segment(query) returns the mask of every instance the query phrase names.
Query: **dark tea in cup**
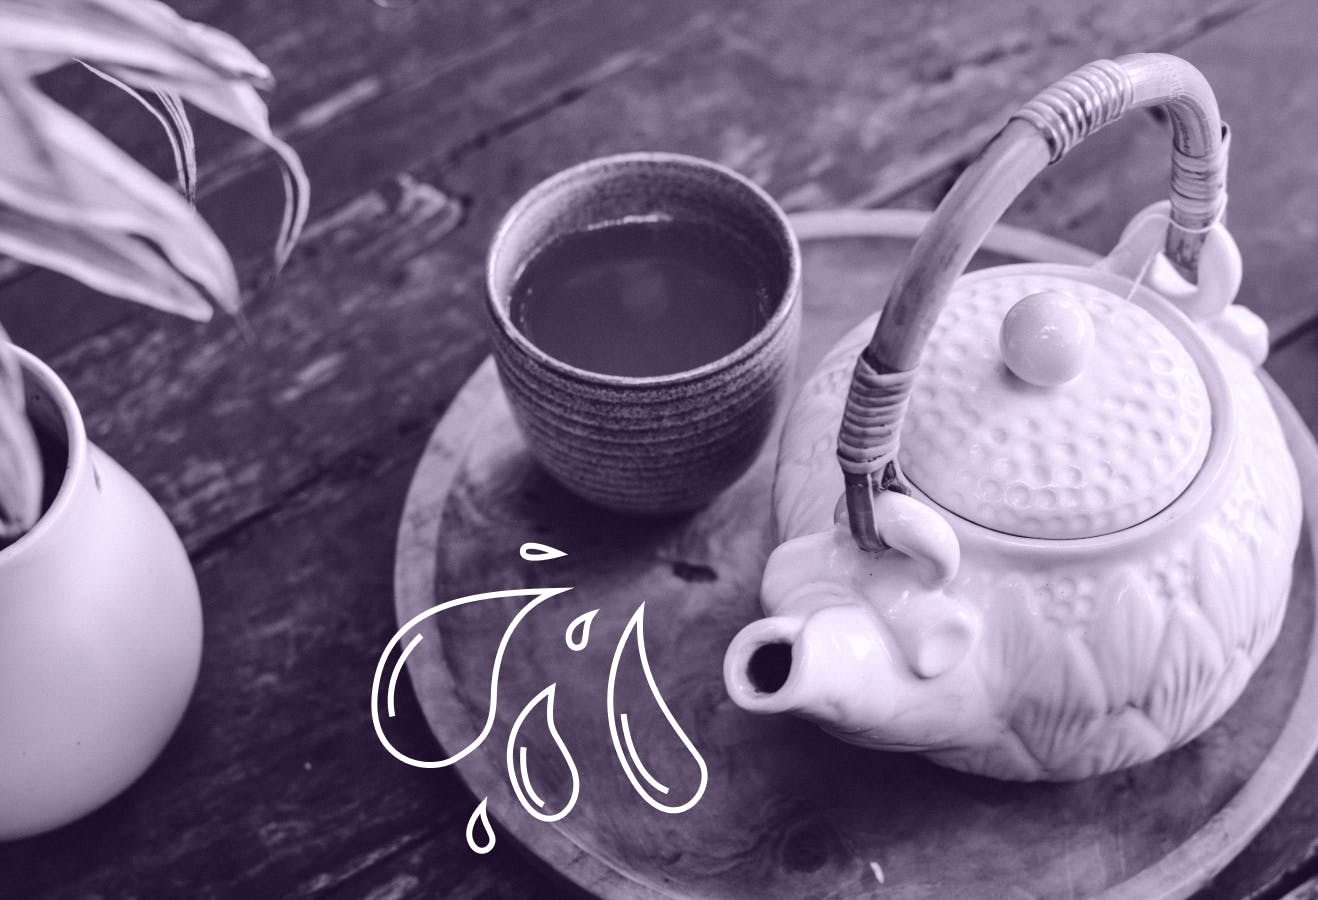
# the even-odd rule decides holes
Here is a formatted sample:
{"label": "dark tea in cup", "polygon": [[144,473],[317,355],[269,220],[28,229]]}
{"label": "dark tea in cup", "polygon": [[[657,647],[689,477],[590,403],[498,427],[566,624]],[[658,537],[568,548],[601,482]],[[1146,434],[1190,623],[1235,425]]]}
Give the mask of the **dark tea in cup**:
{"label": "dark tea in cup", "polygon": [[525,266],[512,289],[510,319],[536,346],[559,360],[590,371],[627,376],[657,376],[695,368],[731,353],[763,327],[776,300],[770,296],[770,279],[744,245],[724,229],[707,224],[664,217],[626,219],[563,235],[538,251]]}

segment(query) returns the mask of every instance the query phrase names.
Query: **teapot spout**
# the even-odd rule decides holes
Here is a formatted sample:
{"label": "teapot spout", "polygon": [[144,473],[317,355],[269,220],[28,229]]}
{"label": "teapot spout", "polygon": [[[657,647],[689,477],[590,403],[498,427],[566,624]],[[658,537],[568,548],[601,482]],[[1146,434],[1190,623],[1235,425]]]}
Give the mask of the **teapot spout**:
{"label": "teapot spout", "polygon": [[845,741],[877,749],[930,751],[991,743],[999,729],[977,666],[966,664],[976,629],[956,616],[938,612],[936,598],[924,597],[927,615],[915,614],[904,624],[905,637],[868,604],[846,603],[825,606],[802,618],[784,614],[748,624],[731,642],[724,661],[725,684],[730,697],[741,708],[754,713],[791,712],[812,721]]}
{"label": "teapot spout", "polygon": [[892,691],[887,676],[897,671],[884,626],[870,609],[859,604],[827,606],[804,618],[789,616],[768,617],[747,625],[731,642],[724,660],[725,685],[732,700],[743,709],[757,714],[793,712],[843,735],[866,730],[892,716]]}
{"label": "teapot spout", "polygon": [[758,620],[744,627],[730,644],[724,658],[724,680],[729,694],[736,704],[747,711],[766,714],[797,711],[801,667],[796,666],[796,680],[792,678],[796,656],[800,655],[795,646],[803,623],[796,616],[778,616]]}

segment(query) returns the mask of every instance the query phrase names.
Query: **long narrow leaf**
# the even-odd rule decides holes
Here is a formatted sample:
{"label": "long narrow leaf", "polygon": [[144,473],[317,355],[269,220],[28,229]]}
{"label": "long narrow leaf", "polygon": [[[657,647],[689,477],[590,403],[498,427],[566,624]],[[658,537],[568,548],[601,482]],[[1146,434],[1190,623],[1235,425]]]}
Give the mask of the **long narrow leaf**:
{"label": "long narrow leaf", "polygon": [[0,202],[31,216],[65,224],[138,235],[155,244],[174,267],[205,290],[218,306],[236,312],[238,292],[233,265],[219,240],[190,205],[92,127],[40,93],[25,81],[4,77],[4,61],[0,59],[0,126],[9,125],[6,131],[13,154],[0,159]]}
{"label": "long narrow leaf", "polygon": [[198,22],[183,20],[184,31],[192,41],[199,58],[224,72],[228,80],[241,80],[263,89],[274,87],[274,79],[268,67],[263,63],[245,46],[230,34]]}
{"label": "long narrow leaf", "polygon": [[29,263],[66,274],[97,290],[202,322],[212,317],[212,307],[195,287],[147,244],[132,236],[111,230],[84,228],[56,222],[0,205],[0,252]]}
{"label": "long narrow leaf", "polygon": [[0,5],[0,48],[16,51],[39,50],[43,62],[78,58],[135,67],[176,78],[204,81],[215,78],[238,79],[262,85],[270,83],[270,71],[235,39],[205,25],[188,21],[157,0],[5,0]]}
{"label": "long narrow leaf", "polygon": [[165,132],[173,153],[176,173],[180,189],[189,202],[195,204],[196,194],[196,167],[195,142],[191,126],[181,102],[175,96],[163,91],[153,90],[149,97],[115,76],[84,61],[80,61],[84,68],[121,90],[140,104],[157,120]]}
{"label": "long narrow leaf", "polygon": [[0,543],[11,541],[27,531],[40,515],[42,476],[39,452],[30,422],[25,413],[25,391],[22,374],[3,328],[0,328]]}

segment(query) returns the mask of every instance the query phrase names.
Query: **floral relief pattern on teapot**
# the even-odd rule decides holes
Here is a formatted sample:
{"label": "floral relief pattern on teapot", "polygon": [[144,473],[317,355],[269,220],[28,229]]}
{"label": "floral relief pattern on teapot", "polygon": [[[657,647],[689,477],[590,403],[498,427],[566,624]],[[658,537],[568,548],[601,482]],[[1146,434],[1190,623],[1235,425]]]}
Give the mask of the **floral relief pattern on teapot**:
{"label": "floral relief pattern on teapot", "polygon": [[[763,575],[762,601],[767,617],[745,627],[728,647],[724,676],[732,699],[750,712],[796,712],[848,742],[879,749],[919,751],[952,768],[1009,779],[1077,779],[1138,763],[1191,740],[1227,711],[1277,637],[1287,600],[1301,517],[1298,475],[1256,369],[1266,351],[1261,322],[1231,301],[1239,274],[1196,286],[1183,273],[1230,272],[1234,245],[1220,223],[1221,199],[1207,198],[1207,221],[1170,228],[1167,245],[1192,237],[1176,271],[1147,279],[1134,245],[1146,241],[1148,215],[1137,216],[1115,252],[1093,269],[1056,265],[1003,266],[957,278],[978,241],[963,239],[953,255],[922,239],[893,292],[936,295],[935,308],[900,366],[871,353],[886,327],[878,315],[859,324],[831,350],[806,382],[790,412],[779,451],[773,501],[780,542]],[[1174,75],[1180,91],[1194,69],[1171,57],[1140,55],[1094,66],[1137,82],[1130,95],[1146,102],[1180,102],[1144,85]],[[989,224],[1029,177],[1004,178],[991,147],[935,216],[974,207],[984,169],[1008,183],[1000,200],[974,212]],[[1022,360],[1012,333],[1015,300],[1042,294],[1066,299],[1029,311],[1042,361]],[[848,466],[846,429],[866,376],[882,388],[860,416],[875,452]],[[956,271],[920,275],[922,255]],[[1210,144],[1201,155],[1225,166],[1225,148]],[[1214,104],[1203,134],[1220,135]],[[1220,194],[1224,174],[1204,180]],[[943,302],[955,315],[936,318]],[[1091,315],[1097,336],[1083,331]]]}

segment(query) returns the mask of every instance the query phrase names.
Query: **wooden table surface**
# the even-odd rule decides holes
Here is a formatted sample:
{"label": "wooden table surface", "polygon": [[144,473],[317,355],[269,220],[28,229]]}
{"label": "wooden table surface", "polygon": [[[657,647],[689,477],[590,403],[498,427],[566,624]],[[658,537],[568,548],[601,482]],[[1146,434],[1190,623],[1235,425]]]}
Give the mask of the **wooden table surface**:
{"label": "wooden table surface", "polygon": [[[273,123],[302,153],[315,189],[306,238],[278,283],[263,279],[280,200],[278,175],[264,155],[219,126],[200,123],[202,209],[232,250],[247,287],[244,318],[197,326],[102,298],[46,272],[12,272],[0,293],[0,320],[69,382],[95,440],[147,485],[184,535],[200,580],[206,619],[206,648],[195,699],[164,755],[136,785],[96,814],[51,834],[0,846],[0,897],[538,897],[563,895],[563,883],[504,841],[487,857],[474,857],[462,837],[474,800],[451,772],[412,770],[385,753],[372,732],[367,697],[378,654],[393,632],[393,546],[408,480],[436,420],[489,349],[482,306],[482,260],[495,223],[513,200],[541,178],[589,156],[640,148],[682,151],[728,163],[765,186],[789,210],[886,206],[931,208],[964,164],[1016,106],[1048,82],[1090,59],[1147,49],[1181,53],[1208,74],[1233,130],[1230,221],[1247,263],[1241,299],[1271,323],[1275,348],[1267,367],[1313,427],[1318,426],[1318,4],[1188,0],[1033,4],[1022,0],[923,2],[508,0],[320,0],[298,3],[178,0],[180,12],[234,32],[276,71]],[[1165,194],[1167,123],[1142,113],[1101,134],[1037,180],[1007,220],[1105,251],[1133,211]],[[1314,896],[1318,863],[1318,766],[1313,767],[1269,826],[1202,895],[1213,898]],[[71,71],[52,78],[51,90],[161,172],[169,152],[144,113]],[[860,276],[831,266],[827,249],[809,255],[806,296]],[[434,745],[409,689],[402,690],[402,718],[418,748]]]}

